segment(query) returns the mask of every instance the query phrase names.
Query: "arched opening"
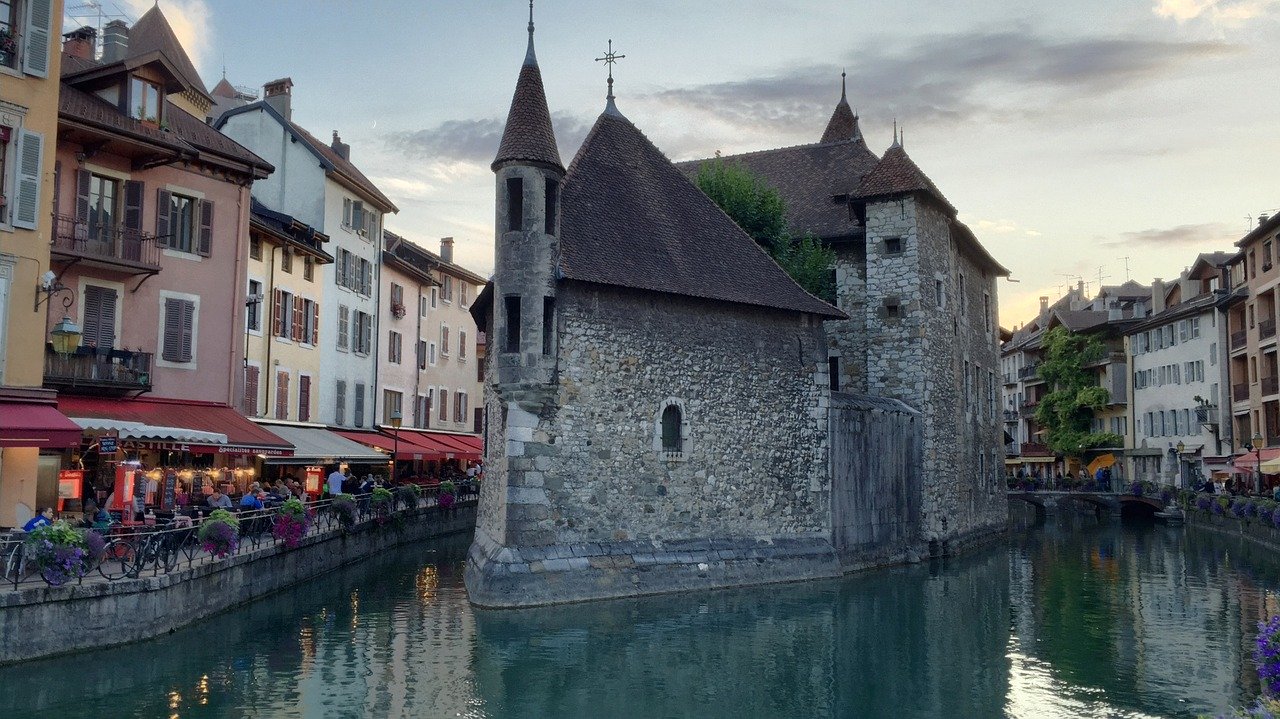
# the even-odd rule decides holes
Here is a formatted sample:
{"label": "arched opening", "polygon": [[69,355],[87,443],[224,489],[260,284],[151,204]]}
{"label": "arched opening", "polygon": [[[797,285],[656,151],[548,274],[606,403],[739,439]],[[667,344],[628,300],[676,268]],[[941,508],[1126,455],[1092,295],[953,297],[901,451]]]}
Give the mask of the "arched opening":
{"label": "arched opening", "polygon": [[663,451],[670,453],[680,453],[684,450],[681,433],[682,421],[681,411],[678,405],[670,404],[663,409],[661,420],[661,438]]}

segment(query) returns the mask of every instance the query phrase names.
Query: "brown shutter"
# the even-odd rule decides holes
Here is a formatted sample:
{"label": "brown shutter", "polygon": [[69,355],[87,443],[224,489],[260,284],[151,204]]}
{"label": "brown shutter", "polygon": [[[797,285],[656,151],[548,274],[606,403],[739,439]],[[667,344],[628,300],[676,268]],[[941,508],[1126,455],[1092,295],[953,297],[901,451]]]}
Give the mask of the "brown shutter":
{"label": "brown shutter", "polygon": [[260,368],[255,366],[250,366],[246,368],[245,396],[245,406],[246,414],[250,416],[258,416],[258,400]]}
{"label": "brown shutter", "polygon": [[129,180],[125,182],[124,193],[124,216],[123,225],[127,230],[142,231],[142,218],[144,198],[144,185],[142,181]]}
{"label": "brown shutter", "polygon": [[86,170],[80,169],[76,173],[76,194],[75,217],[76,221],[82,223],[87,223],[89,216],[90,173]]}
{"label": "brown shutter", "polygon": [[311,343],[314,346],[318,346],[319,318],[319,309],[318,302],[312,302],[312,320]]}
{"label": "brown shutter", "polygon": [[274,289],[273,295],[272,336],[278,337],[283,335],[283,295],[280,289]]}
{"label": "brown shutter", "polygon": [[193,334],[194,326],[194,302],[184,300],[180,301],[182,330],[181,339],[181,350],[182,362],[190,362],[193,357],[193,344],[194,338]]}
{"label": "brown shutter", "polygon": [[177,362],[181,361],[180,357],[181,345],[181,310],[180,301],[172,298],[166,298],[164,302],[164,328],[162,352],[162,356],[166,361]]}
{"label": "brown shutter", "polygon": [[202,256],[210,256],[211,252],[212,236],[212,229],[214,206],[213,201],[201,200],[199,207],[200,214],[199,221],[198,248],[198,254]]}
{"label": "brown shutter", "polygon": [[305,330],[304,321],[304,299],[295,295],[293,299],[293,319],[291,336],[294,341],[302,341]]}
{"label": "brown shutter", "polygon": [[282,420],[287,419],[289,374],[286,372],[277,372],[276,393],[276,406],[275,410],[276,418]]}
{"label": "brown shutter", "polygon": [[161,188],[157,194],[157,210],[155,231],[158,244],[162,246],[172,246],[172,242],[170,225],[171,193]]}
{"label": "brown shutter", "polygon": [[304,422],[309,421],[310,415],[310,404],[311,378],[308,376],[300,376],[299,389],[299,406],[298,421]]}

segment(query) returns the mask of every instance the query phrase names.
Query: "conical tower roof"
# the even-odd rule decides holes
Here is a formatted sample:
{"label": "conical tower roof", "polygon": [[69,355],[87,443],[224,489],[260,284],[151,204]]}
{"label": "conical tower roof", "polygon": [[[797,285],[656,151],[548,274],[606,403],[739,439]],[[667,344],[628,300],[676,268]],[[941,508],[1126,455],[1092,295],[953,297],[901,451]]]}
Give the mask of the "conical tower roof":
{"label": "conical tower roof", "polygon": [[895,136],[894,143],[871,171],[862,180],[855,195],[861,199],[871,199],[917,192],[930,194],[953,214],[957,212],[936,186],[912,160]]}
{"label": "conical tower roof", "polygon": [[531,10],[528,46],[526,57],[520,71],[499,149],[491,168],[496,171],[501,165],[512,163],[530,163],[546,165],[563,172],[564,168],[559,155],[539,67],[534,50],[533,35],[534,30]]}
{"label": "conical tower roof", "polygon": [[841,97],[819,142],[826,143],[862,139],[857,116],[852,110],[847,100],[845,84],[845,73],[842,72]]}

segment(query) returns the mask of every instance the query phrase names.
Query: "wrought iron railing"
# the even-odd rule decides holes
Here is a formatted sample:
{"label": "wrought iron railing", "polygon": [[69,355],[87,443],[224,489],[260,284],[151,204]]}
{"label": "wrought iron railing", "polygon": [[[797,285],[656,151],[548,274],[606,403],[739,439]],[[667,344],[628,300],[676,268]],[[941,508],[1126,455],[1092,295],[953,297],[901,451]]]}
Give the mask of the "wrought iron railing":
{"label": "wrought iron railing", "polygon": [[1232,386],[1232,396],[1234,402],[1247,401],[1249,398],[1249,386],[1245,383],[1239,383]]}
{"label": "wrought iron railing", "polygon": [[1260,339],[1267,339],[1275,336],[1277,331],[1277,325],[1276,320],[1264,320],[1258,323]]}
{"label": "wrought iron railing", "polygon": [[[161,526],[127,526],[116,524],[101,532],[104,542],[100,556],[86,558],[78,573],[68,581],[65,573],[48,571],[38,566],[26,532],[16,531],[0,537],[0,583],[15,591],[31,586],[78,584],[157,576],[278,545],[282,551],[293,551],[273,531],[278,508],[237,512],[239,540],[227,556],[216,557],[202,547],[198,536],[200,525],[208,517],[188,520],[177,518]],[[462,506],[472,506],[477,499],[477,489],[463,487],[448,506],[440,501],[439,488],[424,488],[422,495],[411,497],[397,491],[389,502],[379,504],[373,501],[371,494],[353,495],[354,513],[345,518],[330,499],[306,503],[311,522],[301,538],[318,537],[349,530],[365,524],[400,521],[410,512],[426,509],[433,515]]]}
{"label": "wrought iron railing", "polygon": [[1274,376],[1263,377],[1261,381],[1261,393],[1265,396],[1280,393],[1280,377]]}
{"label": "wrought iron railing", "polygon": [[1247,341],[1247,330],[1236,331],[1230,334],[1230,349],[1235,350],[1244,347]]}
{"label": "wrought iron railing", "polygon": [[44,369],[44,380],[47,385],[63,387],[81,387],[145,391],[151,389],[152,353],[80,347],[76,353],[65,355],[46,349]]}
{"label": "wrought iron railing", "polygon": [[1018,371],[1018,378],[1022,380],[1036,378],[1038,371],[1038,364],[1033,364],[1022,367]]}
{"label": "wrought iron railing", "polygon": [[53,237],[51,250],[54,254],[105,261],[159,272],[160,266],[161,250],[152,234],[114,224],[87,223],[72,216],[55,215]]}

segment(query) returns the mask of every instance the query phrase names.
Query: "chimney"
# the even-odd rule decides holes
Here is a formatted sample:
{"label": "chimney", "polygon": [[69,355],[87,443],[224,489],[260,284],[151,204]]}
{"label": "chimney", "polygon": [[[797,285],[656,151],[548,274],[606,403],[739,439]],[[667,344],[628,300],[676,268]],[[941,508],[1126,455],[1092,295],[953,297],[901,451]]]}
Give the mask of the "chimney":
{"label": "chimney", "polygon": [[123,60],[127,52],[129,41],[129,28],[122,20],[112,20],[106,24],[103,30],[103,49],[102,62],[111,63]]}
{"label": "chimney", "polygon": [[96,29],[90,26],[85,26],[71,32],[64,34],[63,52],[68,55],[79,58],[92,60],[94,55],[94,47],[96,35]]}
{"label": "chimney", "polygon": [[440,242],[440,258],[446,263],[452,263],[453,259],[454,237],[443,237]]}
{"label": "chimney", "polygon": [[350,161],[350,146],[342,142],[341,141],[338,131],[334,130],[332,134],[332,138],[331,149],[337,154],[345,160]]}
{"label": "chimney", "polygon": [[1165,310],[1165,284],[1161,278],[1155,278],[1152,283],[1152,314],[1158,314]]}
{"label": "chimney", "polygon": [[1265,212],[1258,214],[1258,225],[1261,226],[1265,224],[1270,218],[1269,214]]}
{"label": "chimney", "polygon": [[291,89],[293,85],[291,78],[285,77],[264,84],[264,100],[287,120],[291,122]]}
{"label": "chimney", "polygon": [[1045,296],[1040,296],[1039,301],[1040,309],[1039,313],[1042,317],[1047,314],[1049,307],[1049,297]]}

